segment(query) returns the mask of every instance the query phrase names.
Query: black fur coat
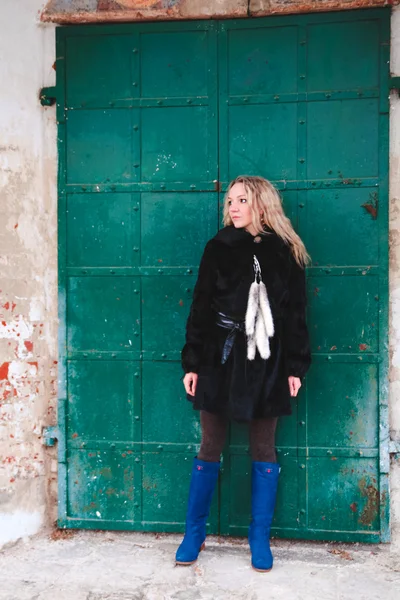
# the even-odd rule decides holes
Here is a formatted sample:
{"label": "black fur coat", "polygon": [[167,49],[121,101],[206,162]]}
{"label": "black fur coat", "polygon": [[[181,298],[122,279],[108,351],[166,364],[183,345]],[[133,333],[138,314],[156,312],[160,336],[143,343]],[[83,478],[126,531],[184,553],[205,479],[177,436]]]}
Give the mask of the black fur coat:
{"label": "black fur coat", "polygon": [[[310,343],[306,321],[306,307],[307,303],[305,273],[295,260],[290,249],[274,231],[268,228],[258,244],[247,230],[228,225],[207,243],[202,258],[186,328],[186,343],[182,351],[182,365],[185,373],[192,372],[199,374],[195,397],[188,395],[187,399],[193,402],[194,408],[225,415],[239,422],[247,422],[254,418],[288,415],[292,412],[288,379],[290,375],[303,379],[311,363]],[[237,333],[231,354],[225,364],[221,364],[222,349],[229,331],[216,325],[216,313],[221,312],[235,319],[245,319],[250,284],[254,281],[253,254],[257,257],[261,267],[263,281],[266,286],[274,323],[275,334],[270,340],[271,356],[264,361],[257,350],[255,360],[247,360],[247,341],[245,332]]]}

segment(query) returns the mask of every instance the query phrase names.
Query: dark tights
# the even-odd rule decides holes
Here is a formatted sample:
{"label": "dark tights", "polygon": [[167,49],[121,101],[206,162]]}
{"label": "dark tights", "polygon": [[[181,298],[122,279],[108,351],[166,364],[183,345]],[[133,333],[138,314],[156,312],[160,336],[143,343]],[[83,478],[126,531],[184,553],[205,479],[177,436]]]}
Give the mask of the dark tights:
{"label": "dark tights", "polygon": [[[225,443],[229,422],[227,418],[201,410],[200,413],[200,419],[202,434],[201,446],[197,457],[201,460],[208,462],[218,462]],[[272,417],[271,418],[255,419],[249,423],[249,434],[251,454],[253,461],[271,462],[276,463],[275,442],[275,432],[278,418]]]}

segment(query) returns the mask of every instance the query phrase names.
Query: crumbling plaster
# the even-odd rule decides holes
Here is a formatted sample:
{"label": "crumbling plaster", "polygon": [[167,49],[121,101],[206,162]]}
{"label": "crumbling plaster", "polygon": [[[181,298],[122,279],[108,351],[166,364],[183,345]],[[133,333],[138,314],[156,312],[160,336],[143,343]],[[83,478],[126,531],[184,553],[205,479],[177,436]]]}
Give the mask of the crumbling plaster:
{"label": "crumbling plaster", "polygon": [[39,16],[44,4],[39,0],[23,1],[4,0],[1,7],[0,62],[0,79],[3,83],[0,96],[0,211],[1,217],[0,240],[0,544],[35,532],[48,521],[48,489],[50,476],[48,459],[41,440],[42,426],[55,421],[57,361],[57,263],[56,196],[56,127],[54,110],[44,110],[38,100],[40,87],[54,82],[54,26],[40,24]]}

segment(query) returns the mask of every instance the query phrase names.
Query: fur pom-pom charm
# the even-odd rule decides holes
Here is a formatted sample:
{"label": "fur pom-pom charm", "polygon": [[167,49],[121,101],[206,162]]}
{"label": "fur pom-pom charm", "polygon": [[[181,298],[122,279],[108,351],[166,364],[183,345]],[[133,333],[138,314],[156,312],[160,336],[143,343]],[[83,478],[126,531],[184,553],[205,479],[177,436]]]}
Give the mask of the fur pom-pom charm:
{"label": "fur pom-pom charm", "polygon": [[255,276],[255,281],[251,284],[249,292],[245,321],[247,340],[247,356],[248,360],[254,360],[256,353],[257,348],[261,357],[266,360],[271,356],[269,338],[274,336],[274,324],[266,287],[261,278],[261,269],[256,256],[253,257]]}

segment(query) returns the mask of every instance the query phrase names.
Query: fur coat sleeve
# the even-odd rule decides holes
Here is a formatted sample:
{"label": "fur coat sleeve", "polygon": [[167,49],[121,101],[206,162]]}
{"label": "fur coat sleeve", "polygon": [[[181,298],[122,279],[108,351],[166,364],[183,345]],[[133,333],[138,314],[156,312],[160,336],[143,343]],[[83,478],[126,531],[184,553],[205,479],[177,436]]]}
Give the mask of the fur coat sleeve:
{"label": "fur coat sleeve", "polygon": [[311,356],[309,335],[306,320],[307,298],[305,269],[300,267],[291,254],[291,268],[289,276],[288,289],[289,294],[288,303],[286,307],[284,323],[284,330],[288,375],[299,377],[302,381],[311,364]]}
{"label": "fur coat sleeve", "polygon": [[203,354],[204,343],[214,319],[212,308],[216,274],[215,269],[215,262],[212,251],[212,241],[209,241],[206,246],[200,263],[198,277],[193,294],[193,299],[189,315],[186,326],[186,342],[183,348],[181,356],[183,369],[185,373],[191,372],[198,373]]}

